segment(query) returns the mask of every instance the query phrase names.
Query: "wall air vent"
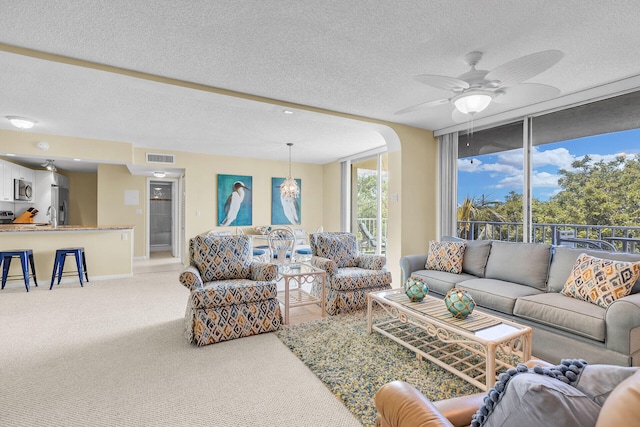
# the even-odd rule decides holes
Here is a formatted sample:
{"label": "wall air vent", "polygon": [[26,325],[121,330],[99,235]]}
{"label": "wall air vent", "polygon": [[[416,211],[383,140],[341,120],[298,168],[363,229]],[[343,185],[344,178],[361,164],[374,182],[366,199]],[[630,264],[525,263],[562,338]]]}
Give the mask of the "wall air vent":
{"label": "wall air vent", "polygon": [[175,162],[175,156],[171,154],[146,153],[146,162],[149,163],[153,163],[174,164]]}

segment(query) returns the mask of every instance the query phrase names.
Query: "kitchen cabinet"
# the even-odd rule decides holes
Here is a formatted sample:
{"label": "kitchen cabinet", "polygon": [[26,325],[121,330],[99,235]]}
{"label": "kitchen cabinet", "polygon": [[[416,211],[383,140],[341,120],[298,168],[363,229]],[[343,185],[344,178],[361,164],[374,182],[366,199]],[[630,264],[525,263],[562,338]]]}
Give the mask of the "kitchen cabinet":
{"label": "kitchen cabinet", "polygon": [[34,175],[32,170],[22,166],[13,164],[13,179],[20,179],[25,180],[31,182],[33,182]]}
{"label": "kitchen cabinet", "polygon": [[[14,179],[21,179],[31,182],[33,185],[35,178],[35,171],[31,169],[6,161],[0,159],[0,201],[5,201],[14,202]],[[35,193],[35,189],[32,184],[32,189]],[[19,202],[22,203],[32,203],[30,202]]]}
{"label": "kitchen cabinet", "polygon": [[1,171],[0,176],[0,201],[8,201],[13,202],[14,198],[13,191],[14,191],[13,178],[13,164],[9,162],[3,161],[0,160],[0,167]]}

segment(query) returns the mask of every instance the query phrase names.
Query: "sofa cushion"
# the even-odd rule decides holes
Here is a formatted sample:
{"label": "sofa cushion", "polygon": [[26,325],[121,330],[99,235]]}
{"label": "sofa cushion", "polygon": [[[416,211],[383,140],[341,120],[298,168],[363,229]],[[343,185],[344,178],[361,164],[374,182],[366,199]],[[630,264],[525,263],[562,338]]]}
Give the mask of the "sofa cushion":
{"label": "sofa cushion", "polygon": [[517,299],[525,296],[539,294],[543,292],[528,286],[500,280],[484,278],[475,278],[456,284],[456,288],[461,288],[468,291],[478,306],[494,310],[508,314],[512,314]]}
{"label": "sofa cushion", "polygon": [[561,293],[564,295],[586,301],[607,308],[612,302],[629,294],[640,273],[640,263],[635,263],[610,260],[594,257],[583,253],[578,257]]}
{"label": "sofa cushion", "polygon": [[470,274],[479,277],[485,277],[485,271],[490,252],[491,251],[492,241],[488,240],[480,240],[476,241],[467,241],[467,245],[465,251],[463,259],[462,272]]}
{"label": "sofa cushion", "polygon": [[602,342],[605,340],[605,315],[606,311],[603,307],[556,293],[551,292],[521,297],[516,301],[513,314],[519,317],[581,336]]}
{"label": "sofa cushion", "polygon": [[340,234],[326,233],[317,233],[315,239],[316,255],[334,261],[339,268],[346,267],[357,267],[357,259],[358,255],[357,242],[355,234],[349,233]]}
{"label": "sofa cushion", "polygon": [[191,302],[190,303],[192,308],[208,308],[258,302],[277,298],[277,287],[276,282],[264,282],[245,279],[229,279],[205,283],[203,287],[192,291],[190,295]]}
{"label": "sofa cushion", "polygon": [[486,268],[485,275],[486,278],[497,279],[520,284],[536,288],[536,289],[545,290],[548,276],[549,267],[551,256],[551,246],[547,244],[531,243],[518,243],[495,241],[492,244]]}
{"label": "sofa cushion", "polygon": [[[554,252],[550,267],[548,285],[549,291],[556,292],[560,292],[563,288],[579,255],[583,253],[597,257],[620,261],[635,262],[640,261],[640,254],[636,254],[612,252],[608,252],[593,250],[577,249],[561,246],[554,247]],[[631,294],[640,292],[640,276],[632,289]]]}
{"label": "sofa cushion", "polygon": [[391,273],[385,270],[369,270],[356,267],[339,268],[333,275],[327,277],[329,289],[342,291],[349,290],[354,290],[378,287],[390,285],[392,280]]}
{"label": "sofa cushion", "polygon": [[412,275],[425,280],[429,288],[429,293],[436,293],[443,296],[458,283],[475,278],[475,276],[463,273],[457,274],[433,270],[419,270],[413,272]]}
{"label": "sofa cushion", "polygon": [[438,242],[433,240],[429,242],[429,248],[425,268],[431,270],[443,271],[457,274],[461,272],[466,245],[466,241],[456,242]]}

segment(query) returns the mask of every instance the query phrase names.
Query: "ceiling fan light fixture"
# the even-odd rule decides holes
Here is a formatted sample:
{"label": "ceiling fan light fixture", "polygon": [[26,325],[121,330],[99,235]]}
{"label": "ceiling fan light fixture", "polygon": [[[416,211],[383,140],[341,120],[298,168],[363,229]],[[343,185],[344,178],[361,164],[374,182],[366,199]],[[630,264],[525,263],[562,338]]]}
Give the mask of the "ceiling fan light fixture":
{"label": "ceiling fan light fixture", "polygon": [[452,98],[452,102],[459,111],[465,114],[474,115],[482,111],[488,107],[495,95],[489,91],[469,91],[456,96]]}

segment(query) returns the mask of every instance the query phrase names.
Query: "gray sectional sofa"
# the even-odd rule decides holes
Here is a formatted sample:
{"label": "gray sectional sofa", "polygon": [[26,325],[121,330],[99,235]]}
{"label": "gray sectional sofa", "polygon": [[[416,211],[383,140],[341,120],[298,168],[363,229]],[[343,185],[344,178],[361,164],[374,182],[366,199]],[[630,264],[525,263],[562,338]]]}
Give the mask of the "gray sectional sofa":
{"label": "gray sectional sofa", "polygon": [[562,358],[582,358],[591,363],[615,364],[625,366],[640,366],[640,278],[634,285],[630,295],[617,300],[605,308],[595,304],[566,296],[560,293],[579,255],[584,253],[600,258],[621,261],[640,261],[640,254],[617,253],[532,243],[514,243],[498,241],[468,241],[463,257],[462,270],[460,274],[425,269],[427,254],[404,256],[400,261],[404,281],[413,274],[428,281],[430,295],[442,297],[453,287],[466,289],[473,297],[478,307],[493,314],[532,327],[533,331],[533,356],[558,364]]}

